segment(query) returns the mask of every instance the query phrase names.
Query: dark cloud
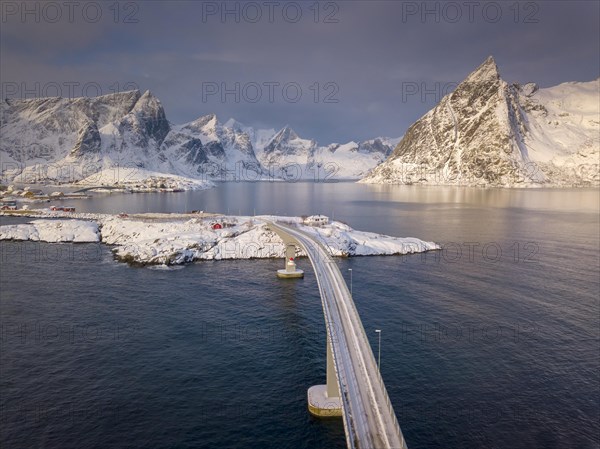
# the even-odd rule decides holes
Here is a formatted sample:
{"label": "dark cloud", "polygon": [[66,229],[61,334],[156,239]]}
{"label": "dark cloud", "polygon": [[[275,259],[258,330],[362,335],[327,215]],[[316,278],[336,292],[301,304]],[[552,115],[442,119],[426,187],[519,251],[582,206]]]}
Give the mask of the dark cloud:
{"label": "dark cloud", "polygon": [[[98,2],[103,16],[96,18],[96,6],[84,1],[74,10],[71,22],[63,5],[61,19],[54,23],[53,8],[28,2],[29,14],[22,17],[22,2],[3,2],[0,56],[2,85],[14,90],[14,82],[30,91],[40,90],[48,83],[79,83],[79,91],[87,82],[100,87],[103,93],[133,85],[152,90],[162,101],[172,122],[181,123],[214,111],[224,120],[232,116],[248,125],[279,127],[289,123],[301,134],[325,142],[363,139],[379,135],[400,136],[411,123],[432,107],[439,97],[489,56],[493,54],[506,81],[536,82],[545,87],[568,81],[587,81],[599,77],[599,2],[472,2],[472,18],[466,2],[402,2],[398,1],[282,2],[273,5],[273,18],[270,22],[268,2],[121,2],[117,11],[112,2]],[[240,95],[202,95],[210,88],[235,90],[238,82]],[[408,85],[427,89],[429,94],[405,96]],[[223,8],[241,10],[238,24],[234,13],[221,18]],[[263,17],[252,24],[259,9]],[[298,9],[303,16],[293,24]],[[299,87],[303,92],[295,103]],[[88,89],[87,94],[93,94],[98,89]]]}

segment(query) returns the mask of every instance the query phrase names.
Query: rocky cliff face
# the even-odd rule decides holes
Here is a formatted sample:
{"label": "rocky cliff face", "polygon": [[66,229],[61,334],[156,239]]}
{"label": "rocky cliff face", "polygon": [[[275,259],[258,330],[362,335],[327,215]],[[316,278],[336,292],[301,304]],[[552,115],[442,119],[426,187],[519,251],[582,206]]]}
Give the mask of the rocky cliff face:
{"label": "rocky cliff face", "polygon": [[[539,89],[534,85],[510,85],[501,79],[494,59],[490,57],[461,83],[454,92],[444,97],[437,106],[412,125],[386,162],[380,165],[361,181],[369,183],[382,183],[450,185],[513,186],[556,185],[583,185],[598,184],[598,153],[599,143],[598,80],[584,87]],[[577,111],[565,109],[565,103],[579,103],[586,106]]]}
{"label": "rocky cliff face", "polygon": [[70,153],[71,156],[80,157],[85,155],[98,153],[101,149],[101,137],[96,123],[92,121],[88,121],[82,125],[82,126],[78,132],[77,140],[73,148]]}
{"label": "rocky cliff face", "polygon": [[55,98],[24,100],[5,100],[2,104],[2,115],[0,151],[3,163],[2,178],[9,181],[16,179],[25,182],[56,181],[61,182],[75,182],[103,169],[116,165],[155,169],[169,169],[160,153],[160,146],[171,129],[160,101],[148,91],[142,95],[137,90],[92,98],[79,98],[73,99]]}
{"label": "rocky cliff face", "polygon": [[2,139],[0,141],[0,151],[6,162],[24,162],[39,160],[59,160],[70,155],[81,156],[88,152],[98,152],[99,134],[98,130],[130,113],[140,98],[138,90],[94,98],[78,98],[74,99],[48,98],[17,100],[4,100],[0,105]]}

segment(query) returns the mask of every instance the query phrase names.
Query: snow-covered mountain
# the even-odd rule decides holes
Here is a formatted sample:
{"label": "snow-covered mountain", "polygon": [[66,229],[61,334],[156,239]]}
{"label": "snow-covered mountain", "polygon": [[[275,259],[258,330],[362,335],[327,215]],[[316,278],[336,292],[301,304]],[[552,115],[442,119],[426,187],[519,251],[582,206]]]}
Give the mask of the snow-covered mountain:
{"label": "snow-covered mountain", "polygon": [[104,170],[115,169],[116,182],[123,176],[127,176],[127,170],[145,169],[174,174],[172,163],[160,148],[171,129],[160,101],[149,92],[130,91],[93,98],[66,99],[62,98],[49,98],[3,101],[0,106],[1,126],[0,155],[2,159],[2,178],[9,181],[36,182],[50,180],[64,182],[74,182]]}
{"label": "snow-covered mountain", "polygon": [[262,168],[256,158],[250,137],[247,133],[236,127],[229,127],[220,123],[215,114],[209,114],[189,123],[179,126],[174,126],[163,143],[162,150],[171,155],[171,160],[181,161],[183,155],[183,164],[179,169],[184,170],[188,169],[208,178],[228,180],[235,179],[243,179],[244,173],[262,174]]}
{"label": "snow-covered mountain", "polygon": [[332,144],[325,147],[318,147],[314,155],[314,160],[316,165],[323,168],[321,171],[329,177],[337,177],[345,179],[350,179],[361,178],[371,171],[376,166],[385,161],[400,140],[400,138],[393,138],[381,137],[358,143],[353,141],[345,144]]}
{"label": "snow-covered mountain", "polygon": [[358,144],[353,142],[319,147],[315,141],[301,138],[288,126],[277,132],[273,129],[254,129],[231,119],[222,124],[213,113],[182,125],[174,125],[169,122],[160,101],[150,92],[131,91],[92,98],[49,98],[3,101],[0,106],[1,127],[0,156],[2,160],[2,178],[4,182],[17,181],[30,183],[47,181],[70,182],[102,180],[103,185],[113,178],[115,183],[139,178],[141,173],[162,173],[202,179],[231,180],[250,180],[280,178],[291,180],[310,179],[359,178],[387,157],[395,144],[394,140],[380,138]]}
{"label": "snow-covered mountain", "polygon": [[287,179],[302,179],[319,181],[333,179],[358,179],[386,159],[400,139],[378,138],[359,143],[351,142],[344,144],[335,143],[325,146],[319,146],[315,140],[301,138],[291,127],[287,126],[275,134],[265,146],[257,152],[257,156],[262,165],[271,172],[280,173],[280,177]]}
{"label": "snow-covered mountain", "polygon": [[226,127],[231,128],[239,132],[245,133],[249,136],[256,154],[264,149],[264,148],[276,134],[276,130],[272,128],[266,129],[259,129],[247,126],[230,117],[230,119],[223,125]]}
{"label": "snow-covered mountain", "polygon": [[567,83],[540,90],[533,82],[522,86],[515,84],[510,85],[501,79],[494,59],[490,57],[472,73],[436,106],[410,127],[390,157],[361,181],[368,183],[429,184],[438,185],[529,186],[578,186],[599,184],[600,130],[600,79],[584,83]]}

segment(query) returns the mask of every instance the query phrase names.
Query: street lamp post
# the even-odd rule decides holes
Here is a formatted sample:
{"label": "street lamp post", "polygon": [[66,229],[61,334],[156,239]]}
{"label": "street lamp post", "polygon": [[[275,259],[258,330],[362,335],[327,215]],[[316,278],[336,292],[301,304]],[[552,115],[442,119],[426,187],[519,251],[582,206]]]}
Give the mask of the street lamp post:
{"label": "street lamp post", "polygon": [[352,294],[352,270],[353,272],[352,268],[349,268],[348,271],[350,272],[350,276],[351,286],[350,284],[351,290],[350,288],[351,292],[351,296]]}
{"label": "street lamp post", "polygon": [[381,348],[381,331],[380,329],[376,329],[375,332],[378,333],[378,369],[380,369]]}

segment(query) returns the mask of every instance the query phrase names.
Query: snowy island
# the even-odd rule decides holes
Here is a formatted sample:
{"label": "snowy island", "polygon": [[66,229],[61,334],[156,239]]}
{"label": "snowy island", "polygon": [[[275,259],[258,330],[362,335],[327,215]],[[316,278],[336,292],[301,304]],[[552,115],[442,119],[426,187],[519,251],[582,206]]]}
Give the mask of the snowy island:
{"label": "snowy island", "polygon": [[[204,213],[192,214],[147,214],[125,215],[66,213],[44,209],[27,212],[27,216],[41,218],[25,224],[7,225],[0,226],[0,240],[41,241],[53,243],[73,242],[77,243],[100,242],[112,246],[112,252],[117,260],[134,265],[178,265],[200,260],[244,259],[261,258],[285,258],[285,245],[278,235],[268,227],[269,221],[289,223],[312,235],[329,249],[331,255],[339,257],[376,255],[402,255],[440,249],[438,244],[408,237],[402,238],[355,230],[347,225],[337,221],[315,224],[300,217],[256,216],[228,216]],[[302,250],[298,249],[295,256],[306,256]]]}

